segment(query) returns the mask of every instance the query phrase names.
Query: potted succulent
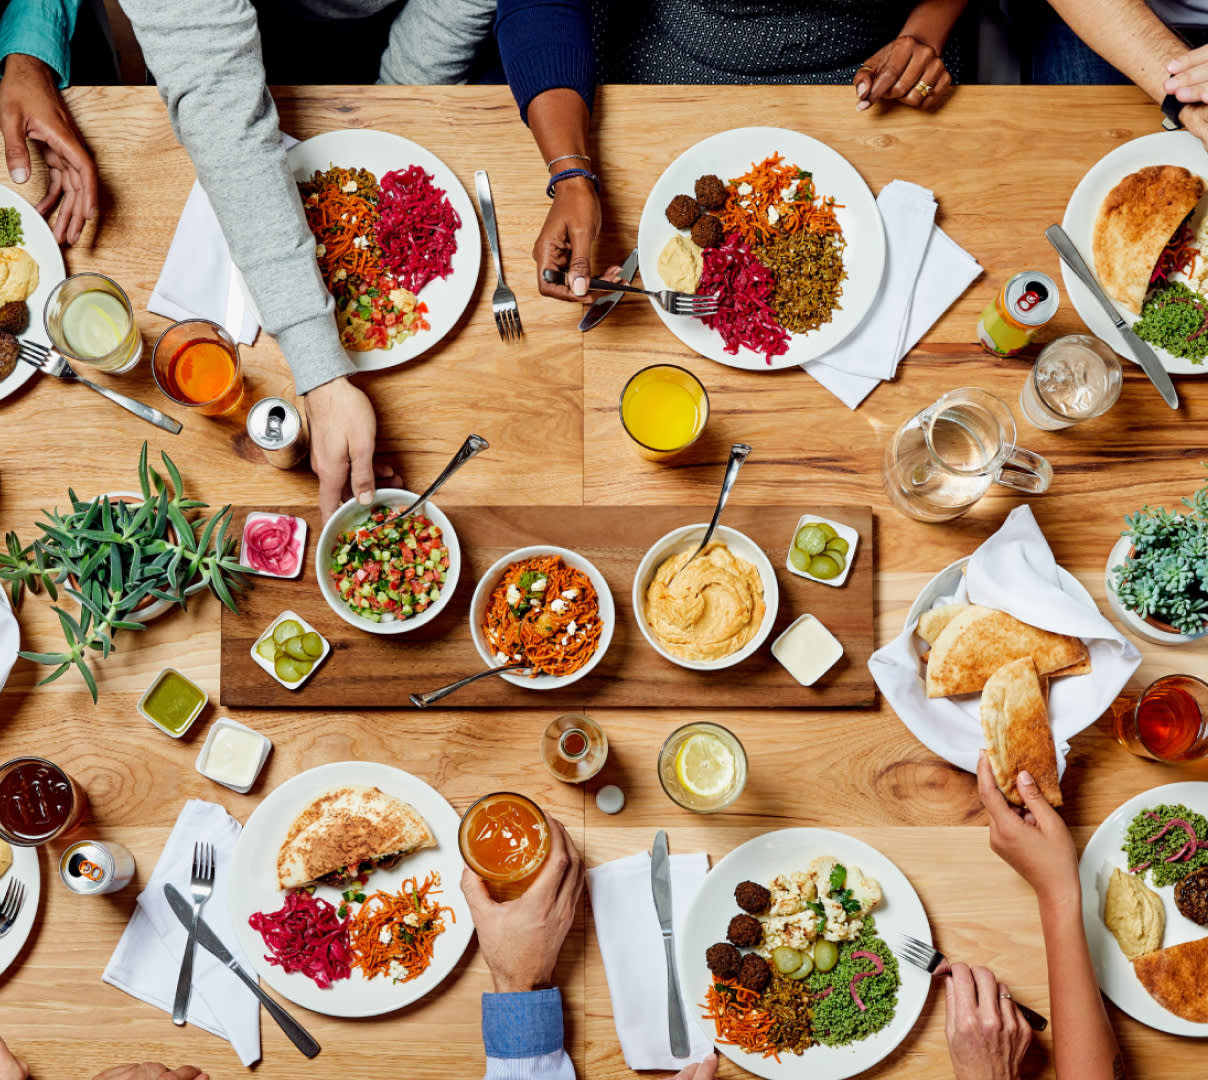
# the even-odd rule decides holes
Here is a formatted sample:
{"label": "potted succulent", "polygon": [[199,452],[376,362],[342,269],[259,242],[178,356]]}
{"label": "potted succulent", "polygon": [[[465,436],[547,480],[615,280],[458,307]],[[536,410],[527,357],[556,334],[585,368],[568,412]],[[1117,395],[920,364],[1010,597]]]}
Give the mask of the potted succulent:
{"label": "potted succulent", "polygon": [[1208,634],[1208,483],[1183,503],[1190,509],[1185,513],[1147,506],[1135,514],[1124,517],[1127,527],[1108,560],[1107,592],[1117,613],[1137,632],[1152,641],[1170,644],[1193,640]]}
{"label": "potted succulent", "polygon": [[169,482],[149,469],[145,442],[139,458],[139,494],[116,493],[82,501],[69,489],[70,512],[44,511],[46,521],[38,523],[43,535],[26,545],[11,531],[0,554],[0,582],[7,582],[15,611],[26,589],[38,593],[44,586],[50,599],[57,600],[60,587],[79,604],[78,616],[54,606],[67,645],[62,652],[21,652],[21,657],[56,668],[41,683],[53,681],[75,665],[97,701],[97,685],[87,662],[90,651],[107,658],[118,630],[144,630],[143,621],[177,605],[185,608],[188,594],[206,586],[230,609],[237,612],[232,593],[244,587],[244,568],[238,563],[237,538],[226,535],[232,514],[229,505],[210,519],[190,520],[186,514],[207,504],[185,497],[179,470],[166,454],[161,454]]}

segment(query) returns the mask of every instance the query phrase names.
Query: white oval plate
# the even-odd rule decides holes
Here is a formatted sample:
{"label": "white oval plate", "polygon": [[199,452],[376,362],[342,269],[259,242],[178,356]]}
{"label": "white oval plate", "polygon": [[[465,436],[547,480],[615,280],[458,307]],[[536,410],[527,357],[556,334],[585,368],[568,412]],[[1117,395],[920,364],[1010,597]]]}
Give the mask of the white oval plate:
{"label": "white oval plate", "polygon": [[418,164],[431,176],[434,186],[443,189],[461,219],[450,276],[431,281],[418,296],[428,307],[429,330],[420,332],[390,348],[347,353],[359,372],[395,367],[422,354],[445,337],[461,317],[476,287],[481,259],[481,240],[476,212],[467,193],[454,173],[438,158],[414,142],[395,134],[367,129],[353,129],[323,133],[290,147],[286,157],[296,181],[309,179],[316,170],[322,171],[334,166],[368,169],[379,180],[387,172]]}
{"label": "white oval plate", "polygon": [[40,905],[40,863],[37,847],[21,847],[12,844],[13,861],[12,866],[0,879],[0,898],[11,881],[18,880],[24,884],[26,892],[25,898],[17,919],[8,934],[0,940],[0,973],[6,971],[20,953],[32,930]]}
{"label": "white oval plate", "polygon": [[[1063,227],[1090,268],[1094,272],[1092,241],[1093,228],[1102,200],[1121,179],[1146,165],[1182,165],[1208,182],[1208,155],[1198,138],[1185,131],[1153,133],[1127,142],[1107,154],[1086,173],[1070,197],[1063,220]],[[1077,279],[1062,261],[1061,268],[1065,289],[1076,311],[1093,333],[1101,338],[1123,357],[1134,362],[1131,350],[1090,290]],[[1155,345],[1153,351],[1170,374],[1208,375],[1208,361],[1198,366]],[[1113,301],[1117,311],[1130,328],[1137,320],[1138,316]],[[1198,213],[1202,213],[1206,202],[1202,199]]]}
{"label": "white oval plate", "polygon": [[[1208,782],[1181,782],[1158,787],[1129,799],[1104,820],[1085,847],[1079,864],[1083,918],[1088,943],[1101,989],[1119,1008],[1146,1026],[1178,1035],[1208,1037],[1208,1024],[1181,1019],[1158,1004],[1143,987],[1102,918],[1103,902],[1112,866],[1128,870],[1121,846],[1130,821],[1142,810],[1160,803],[1184,805],[1208,817]],[[1156,890],[1164,905],[1167,922],[1161,946],[1167,947],[1203,937],[1205,930],[1179,913],[1174,903],[1172,884]]]}
{"label": "white oval plate", "polygon": [[[373,1016],[396,1010],[422,998],[454,969],[474,932],[470,913],[460,888],[460,877],[464,864],[458,849],[459,814],[434,788],[413,775],[384,764],[352,761],[322,765],[304,772],[281,784],[255,809],[238,838],[230,873],[243,884],[229,893],[230,918],[240,945],[264,981],[291,1001],[321,1014],[345,1017]],[[262,937],[247,922],[252,913],[279,911],[287,894],[277,887],[276,856],[292,822],[312,800],[329,790],[349,785],[373,786],[410,804],[425,818],[438,846],[404,858],[394,870],[373,872],[364,891],[396,891],[403,879],[438,870],[441,880],[440,902],[451,907],[456,918],[446,917],[446,931],[435,940],[433,958],[427,970],[413,981],[397,984],[381,976],[370,980],[355,968],[350,977],[322,990],[303,972],[289,974],[264,959],[266,947]],[[340,889],[320,884],[314,894],[339,906]]]}
{"label": "white oval plate", "polygon": [[[766,884],[776,873],[805,870],[812,857],[831,854],[847,865],[855,865],[880,883],[885,900],[874,912],[878,935],[888,944],[904,933],[928,944],[932,940],[925,910],[913,886],[893,862],[875,848],[842,832],[813,828],[791,828],[767,833],[735,848],[711,869],[690,905],[677,945],[677,964],[684,998],[710,1042],[717,1038],[713,1023],[701,1018],[701,1009],[695,1007],[707,991],[710,976],[704,959],[708,946],[724,939],[729,921],[739,910],[734,899],[734,887],[744,879]],[[931,975],[900,959],[901,983],[895,1015],[887,1026],[862,1041],[839,1047],[813,1046],[800,1055],[783,1054],[780,1061],[749,1054],[732,1045],[717,1044],[718,1050],[741,1067],[768,1080],[843,1080],[872,1067],[892,1053],[912,1029],[922,1011],[930,989]]]}
{"label": "white oval plate", "polygon": [[729,366],[758,372],[788,368],[819,357],[842,342],[859,325],[877,298],[885,263],[885,240],[882,220],[871,191],[856,169],[839,153],[818,140],[798,132],[774,127],[750,127],[721,132],[692,146],[671,163],[656,182],[644,206],[639,225],[638,246],[643,284],[650,291],[668,288],[657,272],[658,256],[669,239],[678,232],[668,221],[664,211],[675,194],[692,194],[696,178],[713,172],[724,180],[741,175],[768,156],[779,151],[785,161],[813,173],[817,194],[834,197],[841,206],[836,211],[846,242],[843,261],[846,272],[840,308],[834,311],[832,321],[808,333],[791,335],[787,352],[768,363],[763,355],[741,347],[736,355],[726,354],[721,336],[695,319],[671,315],[651,298],[651,303],[664,323],[680,341],[704,356]]}

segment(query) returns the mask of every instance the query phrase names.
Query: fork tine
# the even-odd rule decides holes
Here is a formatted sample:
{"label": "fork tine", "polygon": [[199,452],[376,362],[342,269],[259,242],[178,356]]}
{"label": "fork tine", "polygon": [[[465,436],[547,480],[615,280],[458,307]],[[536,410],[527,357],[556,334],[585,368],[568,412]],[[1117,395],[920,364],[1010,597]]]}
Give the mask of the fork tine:
{"label": "fork tine", "polygon": [[511,311],[517,340],[522,337],[524,332],[522,326],[517,306],[512,306]]}
{"label": "fork tine", "polygon": [[502,312],[495,310],[494,316],[498,332],[502,340],[506,342],[508,339],[507,331],[502,318]]}
{"label": "fork tine", "polygon": [[17,880],[13,879],[9,883],[4,895],[3,900],[0,904],[0,917],[8,918],[8,910],[11,903],[14,892],[18,884]]}

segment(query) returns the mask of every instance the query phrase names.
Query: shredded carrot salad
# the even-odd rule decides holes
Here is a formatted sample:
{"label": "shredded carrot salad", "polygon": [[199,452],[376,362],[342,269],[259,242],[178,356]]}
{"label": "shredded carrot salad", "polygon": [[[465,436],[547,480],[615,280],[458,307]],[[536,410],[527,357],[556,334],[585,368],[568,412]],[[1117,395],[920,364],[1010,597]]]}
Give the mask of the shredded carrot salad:
{"label": "shredded carrot salad", "polygon": [[740,986],[734,979],[714,978],[707,991],[703,1017],[714,1021],[718,1042],[737,1046],[749,1053],[760,1053],[765,1057],[773,1056],[779,1062],[778,1047],[770,1040],[775,1022],[771,1014],[757,1005],[763,995]]}
{"label": "shredded carrot salad", "polygon": [[821,197],[816,194],[811,173],[791,164],[785,164],[781,154],[775,153],[727,185],[727,202],[717,214],[726,232],[738,232],[749,245],[758,245],[776,234],[792,234],[802,230],[821,235],[842,232],[834,210],[843,206],[830,197]]}
{"label": "shredded carrot salad", "polygon": [[349,929],[353,953],[352,965],[362,971],[368,979],[386,973],[399,983],[412,981],[427,969],[432,959],[435,940],[446,928],[443,916],[447,913],[456,921],[454,910],[430,898],[440,893],[440,875],[434,872],[428,874],[420,885],[415,877],[404,880],[397,895],[379,890],[370,896],[351,919]]}
{"label": "shredded carrot salad", "polygon": [[323,172],[316,171],[311,180],[298,183],[308,224],[316,239],[318,264],[326,287],[335,294],[357,281],[375,279],[382,273],[381,252],[375,240],[380,189],[375,177],[369,171],[334,166]]}

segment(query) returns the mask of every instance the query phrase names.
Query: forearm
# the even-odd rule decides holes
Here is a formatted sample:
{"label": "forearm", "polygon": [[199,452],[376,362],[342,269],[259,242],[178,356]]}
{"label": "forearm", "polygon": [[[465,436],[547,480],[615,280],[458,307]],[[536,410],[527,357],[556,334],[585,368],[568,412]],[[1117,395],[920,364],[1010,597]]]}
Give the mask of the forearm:
{"label": "forearm", "polygon": [[[545,162],[568,155],[579,155],[585,158],[588,153],[590,114],[586,104],[576,91],[564,88],[546,90],[531,101],[528,112],[529,127]],[[572,159],[558,162],[550,171],[559,171],[566,168],[587,167],[588,163],[583,160]]]}
{"label": "forearm", "polygon": [[903,26],[900,36],[909,36],[934,48],[937,54],[943,50],[954,26],[967,5],[968,0],[922,0],[913,10]]}
{"label": "forearm", "polygon": [[529,992],[484,994],[482,1000],[482,1029],[487,1060],[485,1080],[575,1080],[574,1067],[565,1051],[560,992],[554,989]]}
{"label": "forearm", "polygon": [[589,109],[594,95],[595,65],[586,0],[498,0],[495,29],[504,69],[523,118],[527,123],[530,103],[547,91],[558,88],[574,90]]}
{"label": "forearm", "polygon": [[391,25],[388,45],[381,58],[379,83],[391,85],[424,85],[465,83],[478,48],[489,34],[496,7],[494,0],[408,0]]}

